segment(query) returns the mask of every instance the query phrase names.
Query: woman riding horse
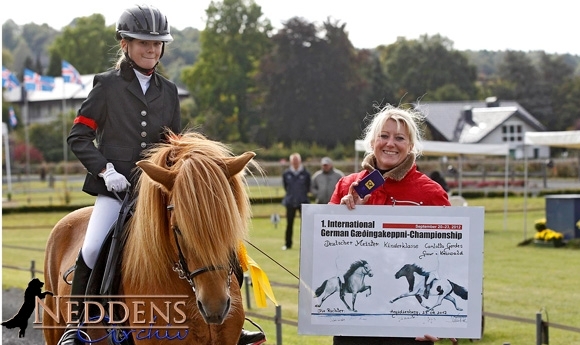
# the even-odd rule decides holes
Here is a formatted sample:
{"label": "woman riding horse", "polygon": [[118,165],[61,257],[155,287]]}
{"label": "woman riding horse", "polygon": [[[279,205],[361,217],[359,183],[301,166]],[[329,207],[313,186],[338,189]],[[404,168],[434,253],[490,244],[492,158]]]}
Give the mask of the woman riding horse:
{"label": "woman riding horse", "polygon": [[[127,330],[121,334],[131,336],[134,342],[145,345],[174,344],[171,340],[178,336],[186,338],[188,344],[238,344],[244,321],[244,312],[239,284],[229,284],[240,265],[236,255],[247,236],[251,217],[251,209],[243,172],[252,161],[255,154],[251,151],[235,157],[224,144],[209,140],[199,134],[193,133],[176,134],[168,133],[168,142],[158,144],[146,152],[145,159],[136,164],[143,170],[137,183],[137,198],[132,216],[125,227],[125,246],[120,258],[122,264],[118,298],[115,303],[133,306],[163,305],[163,300],[176,306],[167,320],[159,316],[159,310],[154,308],[136,311],[119,325],[108,324],[105,328],[120,327]],[[43,321],[46,342],[50,345],[56,344],[64,331],[70,287],[62,278],[64,272],[73,265],[84,239],[84,235],[93,207],[85,207],[69,214],[56,224],[48,239],[45,261],[45,286],[60,297],[47,300]],[[107,330],[93,325],[84,325],[91,339],[101,339],[108,336]],[[59,317],[48,312],[56,312]]]}

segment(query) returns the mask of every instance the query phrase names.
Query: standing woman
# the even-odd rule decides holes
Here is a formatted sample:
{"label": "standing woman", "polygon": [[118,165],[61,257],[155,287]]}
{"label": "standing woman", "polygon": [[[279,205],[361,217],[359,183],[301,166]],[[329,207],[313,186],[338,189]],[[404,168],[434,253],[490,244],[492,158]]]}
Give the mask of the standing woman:
{"label": "standing woman", "polygon": [[[329,204],[344,204],[350,211],[358,205],[418,205],[418,207],[437,206],[450,206],[447,193],[440,185],[424,174],[417,170],[415,159],[421,154],[419,124],[422,120],[421,114],[417,112],[387,105],[374,115],[371,122],[364,131],[364,142],[366,150],[366,155],[362,163],[362,171],[348,175],[339,180],[332,196]],[[333,336],[333,345],[423,345],[432,344],[440,339],[430,335],[420,335],[415,338],[349,336]],[[382,175],[385,181],[379,188],[362,198],[358,194],[353,188],[373,170],[378,170]],[[457,339],[450,339],[453,345],[457,344]]]}
{"label": "standing woman", "polygon": [[[125,191],[137,182],[135,163],[142,158],[141,153],[152,145],[164,141],[167,128],[176,133],[181,132],[180,117],[180,107],[176,85],[156,72],[156,68],[164,52],[165,44],[173,41],[167,19],[157,8],[144,5],[125,9],[116,24],[116,39],[120,42],[119,57],[114,68],[94,76],[92,89],[80,108],[74,122],[67,140],[70,148],[87,170],[83,191],[96,197],[95,202],[82,247],[77,259],[70,295],[85,295],[88,279],[96,263],[100,248],[109,230],[118,217]],[[59,343],[65,345],[80,344],[78,324],[70,324]],[[79,303],[77,316],[82,313],[82,303]]]}

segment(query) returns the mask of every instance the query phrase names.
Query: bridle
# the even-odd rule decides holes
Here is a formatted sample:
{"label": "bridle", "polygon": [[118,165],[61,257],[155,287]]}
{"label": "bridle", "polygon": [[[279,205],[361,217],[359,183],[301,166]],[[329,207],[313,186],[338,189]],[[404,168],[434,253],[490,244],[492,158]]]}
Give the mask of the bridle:
{"label": "bridle", "polygon": [[367,275],[371,276],[372,278],[372,271],[368,265],[364,265],[363,267],[364,271],[364,274]]}
{"label": "bridle", "polygon": [[[221,270],[227,270],[228,268],[221,266],[208,266],[197,269],[193,271],[189,271],[186,259],[180,246],[178,237],[181,235],[181,232],[177,225],[171,225],[173,232],[178,253],[178,261],[174,263],[172,270],[177,273],[180,279],[184,279],[188,282],[192,289],[194,293],[196,292],[194,278],[200,274],[212,271]],[[228,289],[230,288],[231,278],[233,271],[233,266],[230,264],[229,268],[227,285]],[[166,209],[170,212],[174,210],[174,205],[168,205]]]}

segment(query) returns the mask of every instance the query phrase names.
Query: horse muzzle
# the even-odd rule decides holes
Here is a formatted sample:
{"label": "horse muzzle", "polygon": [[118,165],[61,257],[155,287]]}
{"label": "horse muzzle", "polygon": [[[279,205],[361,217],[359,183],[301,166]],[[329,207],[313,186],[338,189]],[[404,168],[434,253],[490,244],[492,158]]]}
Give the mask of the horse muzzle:
{"label": "horse muzzle", "polygon": [[216,324],[221,325],[225,320],[230,310],[231,304],[231,298],[227,298],[227,300],[221,305],[205,305],[202,301],[198,300],[197,305],[198,309],[204,320],[208,324]]}

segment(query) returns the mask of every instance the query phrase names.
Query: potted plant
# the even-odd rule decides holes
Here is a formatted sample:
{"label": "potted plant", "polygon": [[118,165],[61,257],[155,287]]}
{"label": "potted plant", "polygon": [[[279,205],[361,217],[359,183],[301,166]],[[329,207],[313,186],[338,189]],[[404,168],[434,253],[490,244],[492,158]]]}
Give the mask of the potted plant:
{"label": "potted plant", "polygon": [[546,223],[546,219],[542,218],[535,221],[535,228],[537,231],[534,237],[534,244],[537,246],[559,247],[564,246],[563,237],[564,237],[562,233],[547,228]]}

